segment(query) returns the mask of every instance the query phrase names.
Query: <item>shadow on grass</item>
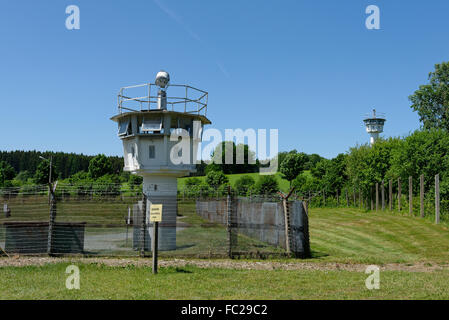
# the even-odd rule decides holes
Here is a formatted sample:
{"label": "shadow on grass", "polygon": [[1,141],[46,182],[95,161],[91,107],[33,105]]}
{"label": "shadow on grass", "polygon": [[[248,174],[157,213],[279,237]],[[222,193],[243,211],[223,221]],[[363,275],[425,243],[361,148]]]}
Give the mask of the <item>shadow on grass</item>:
{"label": "shadow on grass", "polygon": [[310,258],[312,259],[317,258],[321,258],[331,256],[328,254],[323,252],[312,250],[311,251],[311,256]]}

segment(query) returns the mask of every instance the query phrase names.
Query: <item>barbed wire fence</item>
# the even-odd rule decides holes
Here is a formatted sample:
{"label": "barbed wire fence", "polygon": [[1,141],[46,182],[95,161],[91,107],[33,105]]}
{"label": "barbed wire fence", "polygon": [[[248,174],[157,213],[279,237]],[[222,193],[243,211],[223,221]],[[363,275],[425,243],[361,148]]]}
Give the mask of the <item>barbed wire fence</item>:
{"label": "barbed wire fence", "polygon": [[447,188],[444,183],[440,188],[441,181],[440,174],[430,177],[426,177],[420,174],[419,179],[414,179],[410,176],[405,182],[401,178],[393,179],[385,179],[373,184],[363,187],[357,186],[348,186],[341,189],[331,190],[313,190],[302,192],[298,192],[293,195],[296,199],[306,201],[311,208],[355,208],[366,211],[391,212],[397,212],[423,218],[428,219],[438,224],[442,222],[449,223],[449,199],[443,196],[441,190],[445,191]]}
{"label": "barbed wire fence", "polygon": [[[85,256],[128,256],[151,255],[151,233],[152,224],[143,212],[145,210],[141,186],[123,186],[118,184],[64,185],[60,184],[52,193],[47,185],[27,186],[0,190],[0,205],[4,205],[0,219],[0,256],[3,252],[9,255],[21,254],[28,255],[68,255],[79,254]],[[160,257],[195,257],[202,258],[225,257],[284,257],[293,255],[287,249],[286,244],[289,240],[289,234],[283,233],[285,229],[281,197],[271,195],[244,197],[238,196],[233,190],[211,189],[205,190],[200,188],[190,187],[179,191],[175,207],[167,205],[166,210],[177,210],[176,222],[161,226],[159,236],[176,245],[172,248],[160,248]],[[300,257],[308,256],[310,250],[301,247]],[[292,230],[305,233],[303,226],[295,226]],[[158,241],[163,245],[165,241]]]}

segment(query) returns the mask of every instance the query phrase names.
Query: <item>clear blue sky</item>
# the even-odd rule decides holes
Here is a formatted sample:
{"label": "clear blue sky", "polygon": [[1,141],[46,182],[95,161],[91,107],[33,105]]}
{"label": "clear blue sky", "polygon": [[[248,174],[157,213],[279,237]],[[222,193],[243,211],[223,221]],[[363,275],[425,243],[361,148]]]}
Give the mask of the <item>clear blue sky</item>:
{"label": "clear blue sky", "polygon": [[[427,78],[435,63],[449,60],[449,0],[415,1],[389,0],[250,1],[170,0],[123,1],[75,0],[41,1],[3,0],[0,9],[0,109],[1,125],[0,150],[47,150],[94,154],[122,155],[121,141],[116,137],[117,127],[109,118],[116,113],[116,95],[120,87],[153,81],[157,71],[164,69],[170,72],[173,83],[187,84],[209,91],[209,117],[216,129],[235,128],[279,128],[280,150],[295,149],[332,158],[357,143],[366,143],[368,139],[361,118],[374,107],[388,115],[384,136],[405,135],[419,127],[418,115],[411,110],[408,98]],[[365,8],[373,3],[381,9],[381,30],[366,30],[365,25]],[[65,27],[65,7],[72,4],[78,5],[81,12],[81,29],[69,31]]]}

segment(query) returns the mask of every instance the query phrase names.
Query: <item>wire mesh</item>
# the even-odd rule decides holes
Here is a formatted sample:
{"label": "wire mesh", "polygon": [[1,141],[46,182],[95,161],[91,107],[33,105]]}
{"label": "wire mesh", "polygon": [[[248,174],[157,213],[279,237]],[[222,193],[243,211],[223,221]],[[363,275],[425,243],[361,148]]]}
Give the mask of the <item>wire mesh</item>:
{"label": "wire mesh", "polygon": [[246,256],[257,257],[273,255],[286,256],[284,214],[279,197],[256,197],[246,198],[229,195],[216,194],[199,197],[168,196],[156,197],[149,196],[145,206],[142,194],[138,191],[101,192],[104,188],[93,187],[83,188],[83,193],[79,192],[80,188],[62,187],[56,191],[56,215],[53,223],[50,217],[50,205],[47,186],[39,186],[32,188],[3,190],[0,194],[0,204],[7,208],[0,217],[0,247],[8,253],[45,255],[49,253],[57,255],[67,255],[80,254],[90,256],[126,256],[151,255],[151,241],[153,226],[149,219],[148,208],[153,204],[164,204],[163,221],[159,226],[159,256],[164,257],[197,257],[202,258]]}

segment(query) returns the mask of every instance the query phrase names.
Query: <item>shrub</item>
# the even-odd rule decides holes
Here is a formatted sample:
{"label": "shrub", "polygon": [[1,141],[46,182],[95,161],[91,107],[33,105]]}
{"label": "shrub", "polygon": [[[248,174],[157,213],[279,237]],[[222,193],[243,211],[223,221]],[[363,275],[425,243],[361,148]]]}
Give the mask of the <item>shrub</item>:
{"label": "shrub", "polygon": [[216,189],[220,186],[229,182],[229,181],[225,174],[221,171],[211,171],[207,173],[206,178],[206,182],[211,188]]}
{"label": "shrub", "polygon": [[95,195],[104,196],[116,196],[120,194],[120,190],[121,186],[119,178],[117,175],[109,174],[110,175],[105,175],[96,180],[94,184],[94,191]]}
{"label": "shrub", "polygon": [[276,194],[279,190],[279,186],[277,181],[274,175],[261,175],[258,180],[255,186],[255,189],[258,194],[263,195],[271,195]]}
{"label": "shrub", "polygon": [[238,195],[245,196],[248,194],[252,186],[254,186],[255,182],[255,181],[252,177],[248,175],[245,175],[241,177],[235,182],[234,187]]}

